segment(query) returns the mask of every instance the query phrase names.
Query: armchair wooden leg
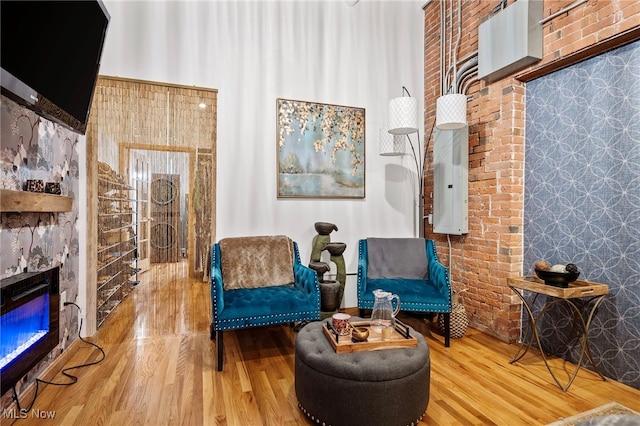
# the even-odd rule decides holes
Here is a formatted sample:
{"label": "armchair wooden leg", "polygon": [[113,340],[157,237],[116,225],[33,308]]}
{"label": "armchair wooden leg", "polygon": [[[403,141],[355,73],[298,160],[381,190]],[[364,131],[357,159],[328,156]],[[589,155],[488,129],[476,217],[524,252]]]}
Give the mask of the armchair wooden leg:
{"label": "armchair wooden leg", "polygon": [[445,313],[444,316],[445,337],[445,347],[450,347],[450,313]]}
{"label": "armchair wooden leg", "polygon": [[217,371],[222,371],[223,369],[223,331],[220,330],[216,332],[216,338],[217,358]]}
{"label": "armchair wooden leg", "polygon": [[361,318],[365,318],[365,310],[363,308],[359,308],[359,315]]}

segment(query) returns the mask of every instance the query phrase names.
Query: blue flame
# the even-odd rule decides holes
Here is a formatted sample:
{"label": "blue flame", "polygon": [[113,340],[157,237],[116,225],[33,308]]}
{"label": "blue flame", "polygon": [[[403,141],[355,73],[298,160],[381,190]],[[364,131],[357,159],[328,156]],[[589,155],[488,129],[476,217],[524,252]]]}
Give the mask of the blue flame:
{"label": "blue flame", "polygon": [[16,309],[10,311],[0,317],[0,368],[3,368],[20,355],[25,352],[47,334],[50,328],[49,319],[49,294],[46,293],[22,305]]}

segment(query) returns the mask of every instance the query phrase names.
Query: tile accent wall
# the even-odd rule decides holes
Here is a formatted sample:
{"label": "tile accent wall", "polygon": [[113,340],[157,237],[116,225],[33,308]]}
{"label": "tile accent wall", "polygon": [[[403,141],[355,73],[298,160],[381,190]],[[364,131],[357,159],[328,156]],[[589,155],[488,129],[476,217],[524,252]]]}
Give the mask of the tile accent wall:
{"label": "tile accent wall", "polygon": [[[580,279],[608,284],[611,292],[599,308],[590,333],[591,348],[596,363],[604,375],[640,389],[640,42],[636,42],[528,83],[526,89],[525,205],[524,214],[524,274],[533,274],[533,263],[541,258],[552,264],[576,263],[581,271]],[[542,326],[542,334],[550,351],[575,362],[580,351],[578,344],[559,350],[563,332],[571,325],[567,321],[568,309],[557,309]]]}

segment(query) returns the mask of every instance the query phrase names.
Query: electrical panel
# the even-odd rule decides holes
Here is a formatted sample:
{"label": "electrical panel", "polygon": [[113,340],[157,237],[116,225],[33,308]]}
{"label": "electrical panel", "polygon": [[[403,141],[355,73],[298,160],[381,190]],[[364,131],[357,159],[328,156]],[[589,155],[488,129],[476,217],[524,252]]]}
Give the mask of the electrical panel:
{"label": "electrical panel", "polygon": [[433,223],[433,231],[436,233],[458,235],[468,233],[468,139],[468,125],[456,130],[435,130],[434,159]]}

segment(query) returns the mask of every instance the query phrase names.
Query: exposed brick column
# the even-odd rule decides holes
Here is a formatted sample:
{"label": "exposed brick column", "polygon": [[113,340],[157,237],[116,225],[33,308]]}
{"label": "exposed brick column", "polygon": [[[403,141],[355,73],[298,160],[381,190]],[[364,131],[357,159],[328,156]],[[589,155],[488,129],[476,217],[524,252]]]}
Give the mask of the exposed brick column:
{"label": "exposed brick column", "polygon": [[[453,288],[469,288],[463,299],[472,326],[485,331],[505,341],[514,342],[520,336],[521,320],[521,308],[519,300],[507,286],[507,277],[522,274],[523,250],[525,115],[525,84],[512,75],[490,84],[483,81],[472,84],[466,94],[471,98],[468,104],[469,141],[469,233],[462,236],[451,236],[451,259],[446,235],[433,234],[431,225],[425,225],[426,236],[436,240],[440,257],[445,265],[450,265]],[[543,60],[529,68],[530,70],[568,55],[640,24],[640,2],[629,0],[591,0],[567,13],[560,15],[544,25],[543,40]],[[440,93],[440,1],[431,1],[425,8],[425,134],[428,136],[435,118],[435,102]],[[457,58],[464,58],[478,50],[478,25],[489,17],[492,9],[499,2],[462,0],[462,30]],[[426,197],[425,206],[427,214],[432,212],[432,201],[429,195],[433,190],[432,138],[429,148],[425,191]],[[544,16],[549,16],[573,2],[544,0]],[[458,18],[455,12],[452,20],[448,9],[448,22],[454,21],[453,44],[456,40]],[[449,39],[444,52],[449,52]],[[451,2],[443,2],[448,8]]]}

